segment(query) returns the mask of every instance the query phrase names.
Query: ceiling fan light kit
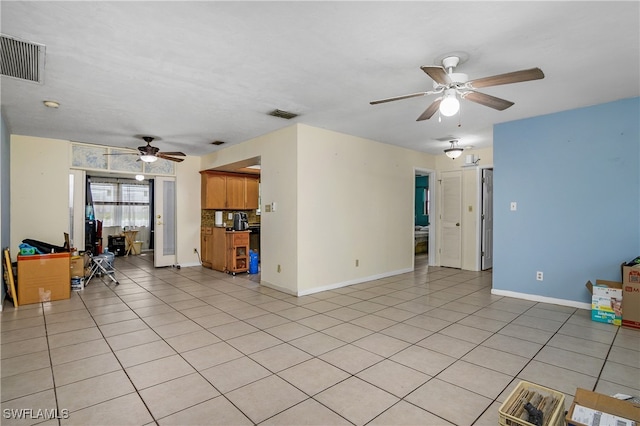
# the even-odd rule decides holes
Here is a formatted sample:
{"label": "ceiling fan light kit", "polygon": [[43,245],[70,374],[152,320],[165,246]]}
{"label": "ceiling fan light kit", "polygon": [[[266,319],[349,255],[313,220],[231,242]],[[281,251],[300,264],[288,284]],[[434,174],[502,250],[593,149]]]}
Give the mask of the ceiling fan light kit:
{"label": "ceiling fan light kit", "polygon": [[148,144],[145,146],[139,146],[137,149],[138,152],[126,153],[108,153],[103,155],[139,155],[139,160],[148,163],[152,163],[156,161],[160,158],[175,162],[181,162],[185,160],[174,156],[185,156],[185,154],[181,152],[161,152],[158,147],[151,146],[151,142],[156,138],[149,136],[142,136],[141,138]]}
{"label": "ceiling fan light kit", "polygon": [[459,112],[460,107],[460,103],[456,97],[456,93],[454,89],[445,89],[445,95],[443,99],[440,103],[439,109],[441,114],[447,117],[452,116]]}
{"label": "ceiling fan light kit", "polygon": [[456,144],[459,142],[457,140],[453,140],[449,142],[451,143],[450,148],[444,150],[445,154],[450,158],[453,159],[459,158],[462,153],[464,149]]}
{"label": "ceiling fan light kit", "polygon": [[144,162],[151,163],[157,161],[158,159],[159,158],[154,155],[140,155],[140,160]]}
{"label": "ceiling fan light kit", "polygon": [[544,74],[541,69],[535,68],[507,73],[468,81],[468,76],[463,73],[455,73],[454,68],[469,58],[465,55],[452,54],[442,57],[442,65],[422,66],[421,68],[433,81],[433,90],[388,98],[370,102],[371,105],[433,94],[441,95],[418,117],[417,121],[430,119],[436,111],[445,116],[454,116],[459,110],[460,104],[458,98],[466,100],[501,111],[513,106],[513,102],[476,91],[480,88],[535,80],[544,78]]}

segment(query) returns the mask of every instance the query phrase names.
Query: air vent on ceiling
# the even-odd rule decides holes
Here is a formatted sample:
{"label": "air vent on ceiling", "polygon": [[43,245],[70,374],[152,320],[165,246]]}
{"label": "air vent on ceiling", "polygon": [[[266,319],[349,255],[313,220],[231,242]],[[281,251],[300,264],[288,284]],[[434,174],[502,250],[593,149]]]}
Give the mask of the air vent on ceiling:
{"label": "air vent on ceiling", "polygon": [[298,114],[277,109],[276,109],[268,113],[272,116],[283,118],[288,120],[294,118],[298,116]]}
{"label": "air vent on ceiling", "polygon": [[211,143],[211,144],[216,145],[221,145],[225,143],[224,141],[217,140],[212,142]]}
{"label": "air vent on ceiling", "polygon": [[44,77],[43,73],[44,65],[45,45],[23,41],[0,33],[1,67],[1,75],[42,84]]}

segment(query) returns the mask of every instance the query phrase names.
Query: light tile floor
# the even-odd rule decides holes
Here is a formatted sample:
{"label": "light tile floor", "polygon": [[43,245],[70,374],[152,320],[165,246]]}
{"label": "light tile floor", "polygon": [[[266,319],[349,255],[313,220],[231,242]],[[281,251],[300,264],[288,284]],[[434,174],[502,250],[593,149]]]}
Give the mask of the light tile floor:
{"label": "light tile floor", "polygon": [[[522,379],[563,392],[569,407],[577,386],[608,394],[621,392],[640,396],[640,332],[590,321],[589,311],[490,295],[492,272],[479,273],[426,266],[426,257],[417,257],[414,272],[297,298],[259,285],[259,276],[225,274],[200,267],[153,269],[149,255],[115,259],[119,286],[98,278],[68,300],[13,308],[7,301],[1,316],[1,424],[84,425],[242,425],[246,424],[387,425],[497,425],[499,406]],[[62,419],[47,420],[54,408]]]}

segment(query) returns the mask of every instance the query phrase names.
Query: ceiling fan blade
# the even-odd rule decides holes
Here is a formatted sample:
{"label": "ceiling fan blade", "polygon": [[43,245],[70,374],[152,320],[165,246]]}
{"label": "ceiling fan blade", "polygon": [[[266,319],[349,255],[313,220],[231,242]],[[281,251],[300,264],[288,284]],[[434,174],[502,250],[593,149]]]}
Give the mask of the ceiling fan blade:
{"label": "ceiling fan blade", "polygon": [[474,89],[513,83],[535,80],[544,78],[544,74],[540,68],[533,68],[531,69],[523,70],[487,77],[469,81],[466,86]]}
{"label": "ceiling fan blade", "polygon": [[165,155],[180,156],[185,156],[187,155],[181,152],[164,152],[164,151],[160,153]]}
{"label": "ceiling fan blade", "polygon": [[443,85],[447,85],[451,83],[451,79],[444,68],[440,66],[422,66],[421,69],[426,73],[437,83]]}
{"label": "ceiling fan blade", "polygon": [[172,157],[161,153],[159,153],[155,155],[159,158],[165,159],[171,161],[177,162],[181,162],[185,159]]}
{"label": "ceiling fan blade", "polygon": [[486,94],[477,92],[468,92],[462,95],[463,99],[469,100],[476,103],[498,110],[502,111],[515,104],[512,102]]}
{"label": "ceiling fan blade", "polygon": [[399,96],[373,101],[370,102],[371,105],[374,105],[387,102],[406,99],[414,97],[424,96],[425,95],[429,93],[427,92],[420,92],[416,93]]}
{"label": "ceiling fan blade", "polygon": [[438,109],[440,105],[442,98],[440,97],[433,101],[425,111],[418,117],[416,121],[422,121],[431,118]]}

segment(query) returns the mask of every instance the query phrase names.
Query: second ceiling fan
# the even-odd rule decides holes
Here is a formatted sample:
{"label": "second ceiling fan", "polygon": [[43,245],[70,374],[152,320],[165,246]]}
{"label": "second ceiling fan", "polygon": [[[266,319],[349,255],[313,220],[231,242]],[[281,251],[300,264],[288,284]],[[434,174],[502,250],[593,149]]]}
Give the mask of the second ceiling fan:
{"label": "second ceiling fan", "polygon": [[501,111],[513,106],[513,102],[476,91],[476,89],[494,86],[535,80],[544,78],[544,74],[540,68],[534,68],[481,78],[469,81],[466,74],[453,72],[455,67],[460,64],[460,56],[447,56],[442,61],[442,66],[424,66],[420,68],[434,80],[434,89],[429,91],[415,93],[377,100],[369,103],[373,105],[427,95],[436,94],[441,95],[432,102],[426,110],[418,117],[416,121],[426,120],[431,118],[439,109],[442,115],[451,116],[458,112],[459,106],[458,97]]}

